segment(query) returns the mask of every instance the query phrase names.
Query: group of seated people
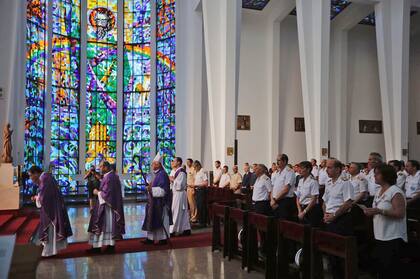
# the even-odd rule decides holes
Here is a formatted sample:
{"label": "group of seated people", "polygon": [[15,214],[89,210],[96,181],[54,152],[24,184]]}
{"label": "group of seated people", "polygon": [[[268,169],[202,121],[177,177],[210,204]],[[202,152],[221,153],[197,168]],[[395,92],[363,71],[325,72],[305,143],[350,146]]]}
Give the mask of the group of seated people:
{"label": "group of seated people", "polygon": [[[418,161],[410,160],[405,162],[394,160],[384,164],[381,154],[373,152],[369,155],[366,167],[358,163],[351,163],[346,165],[336,159],[332,158],[325,160],[318,166],[315,160],[301,162],[292,167],[286,154],[280,154],[270,170],[264,164],[253,164],[251,173],[248,163],[244,165],[244,175],[241,182],[237,182],[240,176],[237,172],[237,167],[233,166],[234,174],[229,178],[227,165],[220,169],[220,162],[215,163],[216,169],[214,173],[214,186],[223,187],[229,187],[235,191],[245,193],[252,192],[252,210],[258,213],[275,217],[281,219],[300,222],[315,227],[319,227],[331,232],[347,236],[353,235],[354,215],[358,214],[373,218],[373,228],[375,241],[374,258],[374,267],[378,278],[395,278],[399,271],[398,260],[402,248],[407,241],[407,224],[406,209],[420,209],[420,166]],[[339,261],[330,261],[333,278],[343,278],[343,268]]]}

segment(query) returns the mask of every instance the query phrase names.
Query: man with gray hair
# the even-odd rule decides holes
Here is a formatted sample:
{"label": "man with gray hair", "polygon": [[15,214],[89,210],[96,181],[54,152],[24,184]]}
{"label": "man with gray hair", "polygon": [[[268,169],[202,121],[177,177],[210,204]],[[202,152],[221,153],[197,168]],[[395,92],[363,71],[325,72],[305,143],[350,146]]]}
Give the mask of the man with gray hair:
{"label": "man with gray hair", "polygon": [[147,236],[143,243],[146,244],[157,244],[162,245],[166,244],[169,237],[169,229],[172,224],[172,193],[170,189],[170,180],[161,163],[162,157],[158,152],[152,163],[152,168],[154,177],[147,187],[148,197],[148,202],[146,206],[146,212],[142,230],[147,231]]}
{"label": "man with gray hair", "polygon": [[256,213],[268,215],[271,211],[270,203],[272,188],[271,180],[267,175],[265,171],[266,167],[262,164],[257,164],[254,169],[257,178],[253,187],[251,186],[253,190],[252,198],[253,208]]}
{"label": "man with gray hair", "polygon": [[[342,163],[336,159],[329,159],[327,162],[327,171],[329,178],[325,187],[325,192],[323,196],[324,203],[323,206],[324,216],[323,220],[326,225],[326,230],[338,234],[347,236],[352,234],[352,219],[349,212],[352,206],[354,198],[354,189],[348,178],[342,176]],[[335,279],[344,278],[344,271],[342,261],[341,259],[335,257],[331,257],[330,262],[332,270],[332,277]]]}

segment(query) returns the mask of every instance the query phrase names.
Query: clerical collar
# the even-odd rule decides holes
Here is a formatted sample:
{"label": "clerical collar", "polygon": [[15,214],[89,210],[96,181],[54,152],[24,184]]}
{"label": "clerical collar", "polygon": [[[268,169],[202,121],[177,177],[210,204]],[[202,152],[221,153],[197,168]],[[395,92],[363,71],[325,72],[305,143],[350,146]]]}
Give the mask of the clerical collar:
{"label": "clerical collar", "polygon": [[161,169],[161,168],[158,169],[153,171],[155,174],[159,172]]}
{"label": "clerical collar", "polygon": [[104,177],[105,177],[112,172],[112,170],[110,171],[105,174],[104,173]]}
{"label": "clerical collar", "polygon": [[178,168],[177,167],[176,172],[180,170],[181,168],[182,170],[182,166]]}

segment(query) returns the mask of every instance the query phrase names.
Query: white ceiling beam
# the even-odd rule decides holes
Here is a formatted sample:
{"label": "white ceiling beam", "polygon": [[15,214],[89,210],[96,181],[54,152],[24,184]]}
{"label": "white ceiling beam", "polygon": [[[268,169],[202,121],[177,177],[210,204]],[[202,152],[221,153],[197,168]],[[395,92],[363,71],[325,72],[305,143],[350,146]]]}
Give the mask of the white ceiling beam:
{"label": "white ceiling beam", "polygon": [[332,25],[331,27],[335,30],[349,30],[355,26],[363,19],[374,11],[374,6],[372,5],[356,3],[352,3],[339,14],[332,20]]}

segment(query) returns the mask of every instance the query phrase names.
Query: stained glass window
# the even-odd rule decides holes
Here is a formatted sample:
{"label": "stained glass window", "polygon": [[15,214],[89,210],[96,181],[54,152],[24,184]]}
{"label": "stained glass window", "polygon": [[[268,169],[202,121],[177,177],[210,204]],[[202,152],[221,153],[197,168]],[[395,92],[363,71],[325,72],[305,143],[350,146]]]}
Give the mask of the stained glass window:
{"label": "stained glass window", "polygon": [[137,174],[141,171],[148,173],[150,169],[150,94],[151,85],[150,83],[151,73],[151,4],[150,0],[124,0],[124,113],[123,144],[123,169],[124,173],[131,174],[131,179],[124,182],[126,188],[132,190],[139,190],[141,186],[145,185],[142,175]]}
{"label": "stained glass window", "polygon": [[104,159],[114,164],[116,160],[117,108],[117,0],[87,0],[88,13],[87,40],[87,81],[86,104],[87,115],[86,116],[86,168],[89,168],[92,164],[97,165]]}
{"label": "stained glass window", "polygon": [[[46,16],[47,0],[27,0],[27,19],[26,49],[27,53],[26,72],[26,88],[25,95],[26,99],[25,118],[25,143],[24,147],[25,165],[25,170],[34,165],[42,166],[43,162],[44,126],[44,103],[46,83],[46,48],[47,42],[46,37],[46,26],[47,20]],[[25,190],[27,194],[31,194],[33,190],[32,185],[29,184]]]}
{"label": "stained glass window", "polygon": [[50,158],[52,166],[52,171],[64,193],[77,192],[77,182],[74,177],[78,172],[78,162],[79,154],[78,150],[79,140],[79,102],[80,80],[80,0],[52,0],[52,24],[52,87],[51,110],[51,149]]}
{"label": "stained glass window", "polygon": [[[136,192],[143,189],[145,182],[139,172],[149,173],[151,160],[151,144],[156,144],[158,150],[164,154],[164,164],[168,169],[175,152],[175,0],[123,0],[124,10],[118,12],[118,0],[27,0],[27,64],[25,126],[25,168],[35,165],[43,167],[51,163],[51,170],[58,181],[64,194],[74,194],[79,192],[76,177],[80,169],[87,169],[92,165],[97,166],[104,158],[113,164],[117,162],[116,149],[117,141],[122,139],[122,173],[132,175],[124,182],[125,188]],[[117,94],[121,94],[122,106],[122,138],[117,138]],[[117,21],[117,12],[123,13],[124,34],[118,34]],[[151,95],[152,87],[156,92],[156,115],[151,115]],[[156,117],[156,142],[151,143],[151,124]],[[117,93],[117,75],[122,74],[123,85],[122,92]],[[156,84],[151,84],[152,65],[156,59]],[[123,52],[122,58],[123,68],[117,74],[118,52]],[[85,149],[79,150],[81,133],[85,133],[86,144]],[[81,34],[85,34],[87,39],[86,47],[81,48]],[[47,92],[52,96],[47,107],[44,102]],[[119,49],[117,43],[118,36],[123,39],[123,48]],[[151,25],[152,12],[156,14],[156,26]],[[86,99],[80,100],[80,90],[86,90]],[[80,105],[86,106],[86,115],[81,115]],[[80,119],[86,119],[86,127],[80,128]],[[86,88],[80,88],[81,77],[86,81]],[[87,5],[87,13],[81,11],[82,2]],[[44,119],[46,108],[48,116],[51,108],[51,119]],[[49,144],[50,154],[45,154],[45,144]],[[85,26],[81,26],[82,15],[88,22]],[[51,130],[43,131],[46,123],[51,125]],[[156,57],[151,57],[153,47],[156,47]],[[51,88],[46,88],[46,80],[51,80]],[[80,157],[85,161],[85,166],[79,166]],[[51,42],[49,55],[47,55],[47,42]],[[86,68],[86,77],[81,76],[81,70]],[[25,192],[30,195],[33,190],[30,186]],[[152,41],[152,29],[157,39]],[[47,74],[47,64],[52,66]],[[47,29],[47,22],[53,23]],[[52,135],[45,137],[46,131]],[[47,20],[47,14],[53,17]],[[85,53],[86,60],[81,60]]]}
{"label": "stained glass window", "polygon": [[157,148],[164,156],[164,166],[170,171],[170,162],[175,154],[175,75],[176,71],[175,56],[176,45],[175,36],[175,0],[157,0],[156,12],[157,16],[156,46],[157,66],[156,70],[157,86],[156,107],[157,137]]}

